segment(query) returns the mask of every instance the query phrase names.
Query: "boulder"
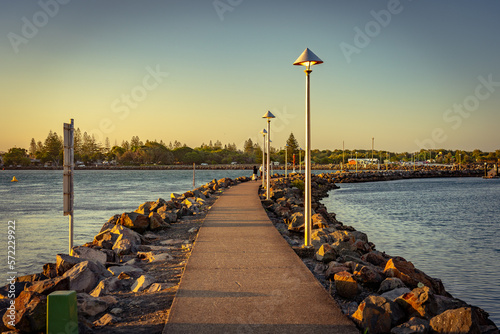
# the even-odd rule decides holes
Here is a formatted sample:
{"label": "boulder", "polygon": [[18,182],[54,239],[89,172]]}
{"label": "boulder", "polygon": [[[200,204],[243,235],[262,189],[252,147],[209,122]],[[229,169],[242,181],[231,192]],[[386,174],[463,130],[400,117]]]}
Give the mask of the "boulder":
{"label": "boulder", "polygon": [[112,228],[116,225],[113,225],[112,227],[101,232],[95,236],[93,241],[93,245],[98,246],[104,249],[108,249],[111,250],[113,245],[116,241],[118,235],[114,234],[111,233]]}
{"label": "boulder", "polygon": [[292,214],[290,218],[290,221],[288,225],[288,229],[291,231],[299,232],[303,232],[305,227],[304,226],[305,222],[304,221],[304,216],[302,212],[297,212],[293,214]]}
{"label": "boulder", "polygon": [[151,211],[151,206],[156,202],[146,202],[142,204],[133,212],[135,212],[144,215],[148,216],[149,215]]}
{"label": "boulder", "polygon": [[416,317],[413,317],[406,322],[398,326],[391,329],[391,334],[425,334],[429,333],[430,325],[428,320]]}
{"label": "boulder", "polygon": [[398,304],[411,316],[416,316],[425,318],[430,319],[437,314],[438,309],[438,305],[434,297],[434,293],[430,289],[430,288],[426,286],[422,288],[416,288],[409,292],[399,297],[394,301]]}
{"label": "boulder", "polygon": [[117,225],[122,225],[140,233],[143,233],[149,226],[149,220],[148,216],[134,212],[130,212],[128,213],[123,213],[117,223]]}
{"label": "boulder", "polygon": [[118,321],[118,318],[109,313],[107,313],[102,316],[102,317],[92,323],[96,327],[101,327],[114,323]]}
{"label": "boulder", "polygon": [[405,294],[411,292],[411,290],[406,287],[399,287],[401,288],[396,288],[392,290],[382,293],[381,296],[389,300],[394,301],[399,297],[400,297]]}
{"label": "boulder", "polygon": [[160,213],[160,216],[166,224],[171,224],[176,222],[178,218],[177,214],[171,211],[168,211]]}
{"label": "boulder", "polygon": [[100,313],[104,312],[107,309],[112,305],[116,303],[116,301],[114,298],[110,298],[94,297],[86,293],[77,293],[77,301],[78,313],[86,317],[93,317]]}
{"label": "boulder", "polygon": [[427,275],[421,271],[415,268],[413,264],[400,257],[396,257],[388,260],[384,270],[384,274],[388,277],[395,277],[399,278],[410,288],[414,288],[418,287],[418,283],[422,283],[427,286],[431,288],[434,293],[446,296],[450,296],[446,291],[442,283],[439,279],[435,279]]}
{"label": "boulder", "polygon": [[55,291],[66,290],[70,290],[70,279],[66,277],[67,278],[61,277],[56,277],[56,278],[44,280],[36,282],[25,290],[28,291],[33,291],[46,296]]}
{"label": "boulder", "polygon": [[56,263],[47,263],[43,265],[43,275],[49,278],[53,278],[57,276],[57,268]]}
{"label": "boulder", "polygon": [[70,290],[74,290],[78,292],[89,292],[93,290],[96,286],[98,282],[99,278],[98,274],[91,270],[91,262],[87,261],[84,261],[73,266],[70,270],[66,271],[62,277],[68,277],[70,281]]}
{"label": "boulder", "polygon": [[371,252],[364,254],[360,259],[364,261],[380,267],[385,268],[385,266],[388,260],[386,258],[383,253],[382,253],[378,251],[371,251]]}
{"label": "boulder", "polygon": [[344,272],[339,272],[334,275],[335,286],[337,292],[340,296],[345,298],[350,299],[354,298],[358,293],[359,289],[358,288],[358,284],[352,276],[352,274],[346,271],[342,271]]}
{"label": "boulder", "polygon": [[72,252],[72,256],[84,259],[89,260],[103,264],[105,264],[107,259],[107,254],[95,249],[87,247],[73,247]]}
{"label": "boulder", "polygon": [[384,333],[390,332],[391,328],[400,324],[405,317],[403,310],[395,303],[380,296],[367,296],[360,304],[356,312],[352,316],[353,320],[362,328],[371,334]]}
{"label": "boulder", "polygon": [[149,275],[141,275],[133,284],[131,287],[131,291],[134,292],[140,292],[148,288],[151,284],[155,283],[155,278]]}
{"label": "boulder", "polygon": [[384,278],[378,271],[379,269],[377,267],[369,265],[357,265],[353,273],[353,277],[361,284],[375,288],[375,287],[379,287],[382,282]]}
{"label": "boulder", "polygon": [[121,282],[117,277],[113,276],[100,281],[97,285],[90,293],[91,296],[96,297],[100,297],[102,296],[118,290],[121,288]]}
{"label": "boulder", "polygon": [[152,283],[148,289],[148,292],[152,293],[167,289],[177,286],[176,285],[172,283]]}
{"label": "boulder", "polygon": [[328,268],[326,269],[325,276],[326,279],[334,279],[334,275],[337,273],[344,271],[349,272],[351,269],[344,265],[344,264],[333,261],[328,264]]}
{"label": "boulder", "polygon": [[470,307],[463,307],[463,308],[448,310],[434,317],[430,321],[430,326],[434,334],[435,333],[479,334],[482,333],[478,324],[477,318],[475,314]]}
{"label": "boulder", "polygon": [[379,287],[378,293],[381,294],[388,291],[393,290],[397,288],[402,288],[407,286],[402,282],[402,280],[396,277],[387,277],[380,285],[380,289]]}
{"label": "boulder", "polygon": [[22,291],[15,300],[15,309],[11,311],[8,308],[2,319],[6,327],[13,330],[29,333],[38,332],[42,332],[46,326],[46,322],[47,296],[31,291]]}
{"label": "boulder", "polygon": [[56,270],[58,275],[61,276],[67,271],[69,270],[75,265],[82,262],[88,261],[88,260],[81,258],[76,257],[65,254],[57,254],[56,257]]}
{"label": "boulder", "polygon": [[171,226],[166,223],[165,223],[161,215],[155,212],[151,212],[149,215],[150,225],[149,225],[151,230],[157,230],[167,228]]}
{"label": "boulder", "polygon": [[110,273],[111,272],[113,276],[118,276],[122,273],[132,276],[134,275],[141,274],[145,271],[137,267],[130,265],[124,265],[122,266],[112,266],[107,269]]}
{"label": "boulder", "polygon": [[318,213],[311,216],[312,225],[312,229],[328,228],[328,221],[320,214]]}
{"label": "boulder", "polygon": [[315,254],[315,256],[316,260],[321,261],[325,263],[333,262],[336,258],[336,253],[333,249],[329,244],[325,243],[318,250]]}

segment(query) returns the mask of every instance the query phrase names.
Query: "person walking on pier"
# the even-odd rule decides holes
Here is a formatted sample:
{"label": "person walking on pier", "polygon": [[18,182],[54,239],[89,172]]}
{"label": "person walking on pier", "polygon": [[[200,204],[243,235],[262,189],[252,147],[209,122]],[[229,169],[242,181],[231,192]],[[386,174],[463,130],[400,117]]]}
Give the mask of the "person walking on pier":
{"label": "person walking on pier", "polygon": [[257,171],[258,171],[256,166],[253,166],[253,171],[252,180],[257,181],[258,177],[257,175]]}

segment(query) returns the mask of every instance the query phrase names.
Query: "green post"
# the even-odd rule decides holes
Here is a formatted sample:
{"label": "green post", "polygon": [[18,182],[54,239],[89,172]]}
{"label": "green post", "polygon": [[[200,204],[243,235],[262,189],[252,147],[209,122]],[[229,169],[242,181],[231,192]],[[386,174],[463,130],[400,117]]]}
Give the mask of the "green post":
{"label": "green post", "polygon": [[55,291],[48,295],[47,312],[47,334],[56,334],[65,333],[78,334],[78,323],[77,304],[76,291]]}

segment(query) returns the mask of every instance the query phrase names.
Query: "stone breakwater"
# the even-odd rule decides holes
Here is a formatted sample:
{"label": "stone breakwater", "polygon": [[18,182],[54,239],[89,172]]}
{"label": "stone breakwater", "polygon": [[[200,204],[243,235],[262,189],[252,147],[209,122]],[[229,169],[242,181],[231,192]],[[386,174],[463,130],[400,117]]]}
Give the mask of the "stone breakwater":
{"label": "stone breakwater", "polygon": [[[262,203],[274,225],[299,255],[316,277],[339,303],[343,312],[351,318],[363,332],[367,330],[369,334],[382,333],[404,334],[409,333],[500,333],[485,311],[456,298],[449,294],[439,279],[431,277],[415,267],[410,261],[398,256],[392,256],[376,250],[375,245],[369,241],[367,235],[337,220],[334,213],[328,213],[325,206],[319,202],[332,189],[339,188],[334,184],[340,179],[346,182],[357,182],[356,176],[351,174],[320,174],[312,177],[312,249],[302,249],[304,228],[303,204],[303,175],[293,174],[287,178],[282,177],[271,180],[270,200],[262,199]],[[361,177],[363,181],[372,181],[381,179],[381,174]],[[389,179],[406,178],[408,174],[391,174]]]}
{"label": "stone breakwater", "polygon": [[161,332],[186,262],[204,216],[223,189],[251,179],[246,177],[241,177],[233,180],[229,178],[214,180],[200,187],[181,194],[172,193],[169,200],[160,199],[142,204],[134,211],[115,215],[108,220],[91,242],[73,248],[71,254],[57,254],[55,262],[43,265],[43,272],[15,278],[15,313],[7,312],[11,302],[7,297],[10,288],[10,284],[0,288],[0,332],[8,331],[30,333],[46,332],[47,296],[54,291],[63,290],[75,290],[77,293],[79,333],[119,333],[123,328],[137,332],[134,328],[149,332]]}

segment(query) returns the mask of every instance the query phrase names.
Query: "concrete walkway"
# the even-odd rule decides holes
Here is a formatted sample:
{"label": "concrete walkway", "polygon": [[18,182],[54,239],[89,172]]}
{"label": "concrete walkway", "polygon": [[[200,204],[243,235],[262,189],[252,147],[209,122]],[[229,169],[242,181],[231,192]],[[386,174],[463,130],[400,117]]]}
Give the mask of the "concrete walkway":
{"label": "concrete walkway", "polygon": [[359,332],[350,320],[344,316],[335,301],[323,288],[271,223],[262,207],[257,193],[259,182],[250,181],[226,190],[213,206],[200,230],[183,275],[166,324],[162,333],[302,333],[340,333],[347,334]]}

